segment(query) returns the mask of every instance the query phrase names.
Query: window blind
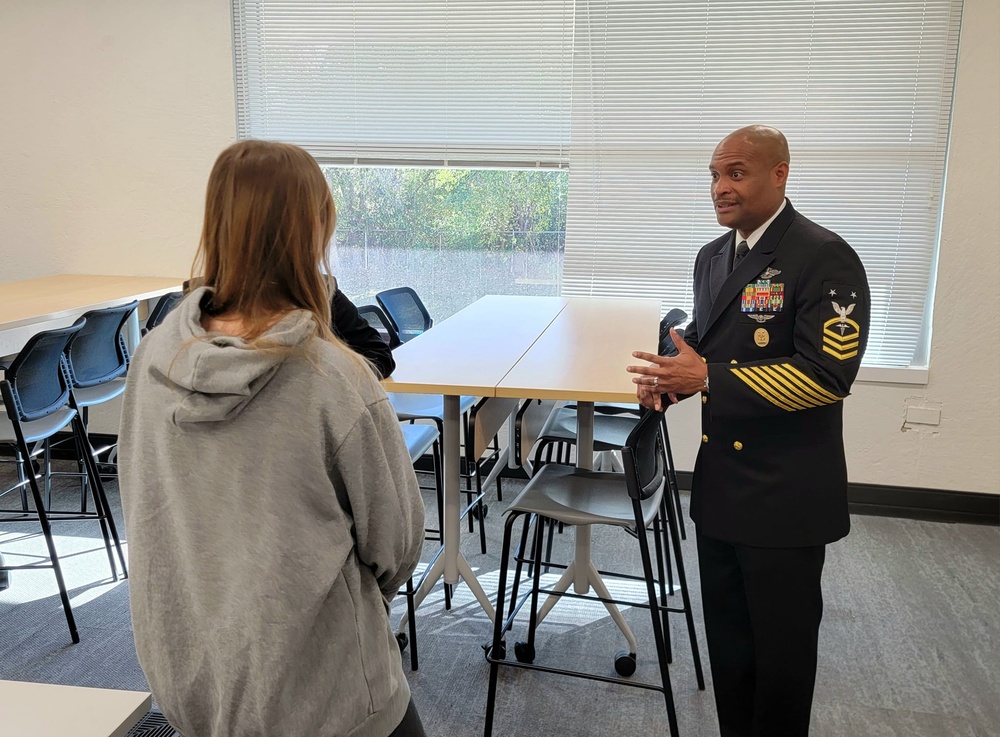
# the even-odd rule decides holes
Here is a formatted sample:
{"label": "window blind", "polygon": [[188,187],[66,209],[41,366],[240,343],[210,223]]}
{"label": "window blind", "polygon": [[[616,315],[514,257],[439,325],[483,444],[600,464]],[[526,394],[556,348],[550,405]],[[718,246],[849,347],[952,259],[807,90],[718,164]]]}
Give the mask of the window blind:
{"label": "window blind", "polygon": [[699,247],[723,233],[711,208],[708,166],[714,146],[730,131],[751,123],[774,125],[786,134],[792,152],[787,196],[799,212],[840,234],[857,250],[867,269],[872,293],[872,326],[864,365],[888,367],[926,366],[935,261],[962,1],[958,0],[760,0],[750,3],[739,0],[578,0],[575,11],[571,148],[563,294],[660,297],[665,308],[691,308],[693,262]]}
{"label": "window blind", "polygon": [[770,124],[784,131],[791,146],[790,200],[801,213],[840,234],[858,251],[869,273],[874,316],[864,365],[897,368],[926,366],[938,235],[962,0],[536,0],[342,0],[233,0],[239,136],[296,141],[325,163],[475,167],[570,167],[562,293],[569,295],[652,296],[690,311],[693,262],[698,248],[721,233],[710,204],[708,165],[714,145],[727,133],[750,122]]}
{"label": "window blind", "polygon": [[302,145],[324,163],[386,165],[564,167],[567,161],[572,45],[572,0],[345,0],[233,0],[239,136],[283,140]]}

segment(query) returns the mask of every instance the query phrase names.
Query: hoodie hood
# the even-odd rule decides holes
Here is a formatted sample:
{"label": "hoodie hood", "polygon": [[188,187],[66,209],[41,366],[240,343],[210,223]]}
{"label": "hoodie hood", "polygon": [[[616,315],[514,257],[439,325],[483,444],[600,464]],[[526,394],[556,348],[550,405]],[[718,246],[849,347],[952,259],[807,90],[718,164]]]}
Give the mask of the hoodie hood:
{"label": "hoodie hood", "polygon": [[174,390],[175,405],[167,409],[175,425],[182,427],[186,424],[229,421],[237,417],[276,373],[285,360],[315,335],[314,315],[305,310],[296,310],[286,315],[261,336],[261,340],[275,346],[276,350],[255,348],[239,337],[207,333],[201,324],[203,299],[213,290],[203,287],[192,291],[156,330],[150,333],[147,360],[150,371]]}

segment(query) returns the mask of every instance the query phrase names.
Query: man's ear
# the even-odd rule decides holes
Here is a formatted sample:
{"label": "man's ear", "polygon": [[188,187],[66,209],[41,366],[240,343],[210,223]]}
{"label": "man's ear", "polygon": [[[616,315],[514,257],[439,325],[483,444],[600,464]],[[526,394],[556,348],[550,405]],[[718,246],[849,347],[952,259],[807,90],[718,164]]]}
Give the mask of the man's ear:
{"label": "man's ear", "polygon": [[782,187],[786,184],[789,168],[788,162],[781,161],[772,168],[771,173],[772,180],[776,187]]}

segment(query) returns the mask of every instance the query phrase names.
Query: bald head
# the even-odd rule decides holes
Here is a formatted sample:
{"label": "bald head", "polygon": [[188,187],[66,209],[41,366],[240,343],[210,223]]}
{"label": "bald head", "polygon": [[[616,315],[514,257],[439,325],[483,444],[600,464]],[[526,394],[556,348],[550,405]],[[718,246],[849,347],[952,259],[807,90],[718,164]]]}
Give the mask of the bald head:
{"label": "bald head", "polygon": [[786,138],[778,129],[761,125],[751,125],[737,130],[725,137],[715,149],[710,166],[713,181],[712,193],[717,219],[720,224],[737,230],[745,237],[769,219],[783,203],[788,170],[789,153]]}
{"label": "bald head", "polygon": [[717,148],[721,147],[728,142],[739,142],[753,151],[763,164],[772,166],[780,162],[790,163],[790,158],[787,140],[782,132],[773,127],[761,125],[751,125],[739,129],[726,136]]}

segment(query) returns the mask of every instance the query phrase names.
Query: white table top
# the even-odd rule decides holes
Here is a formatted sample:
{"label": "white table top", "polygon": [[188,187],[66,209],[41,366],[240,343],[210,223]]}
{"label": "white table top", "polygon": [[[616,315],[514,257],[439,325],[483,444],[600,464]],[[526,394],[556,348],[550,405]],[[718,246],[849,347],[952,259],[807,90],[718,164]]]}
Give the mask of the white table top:
{"label": "white table top", "polygon": [[631,354],[634,350],[657,351],[660,310],[658,299],[569,298],[564,309],[496,386],[496,396],[599,402],[635,402],[635,387],[624,367],[637,362]]}
{"label": "white table top", "polygon": [[151,708],[151,694],[144,692],[124,691],[0,680],[0,737],[123,737]]}
{"label": "white table top", "polygon": [[516,398],[567,399],[579,401],[609,401],[626,402],[634,400],[635,390],[625,366],[636,361],[630,356],[633,350],[657,351],[660,301],[652,299],[533,297],[488,295],[393,351],[397,366],[393,376],[382,383],[386,391]]}
{"label": "white table top", "polygon": [[495,396],[496,386],[566,306],[567,300],[555,297],[503,296],[489,295],[482,298],[395,350],[396,369],[391,377],[382,383],[386,391],[391,392],[467,395],[483,397]]}
{"label": "white table top", "polygon": [[181,288],[183,278],[80,275],[56,275],[34,279],[0,283],[0,330],[81,314],[86,311],[119,305],[135,299],[149,299]]}

